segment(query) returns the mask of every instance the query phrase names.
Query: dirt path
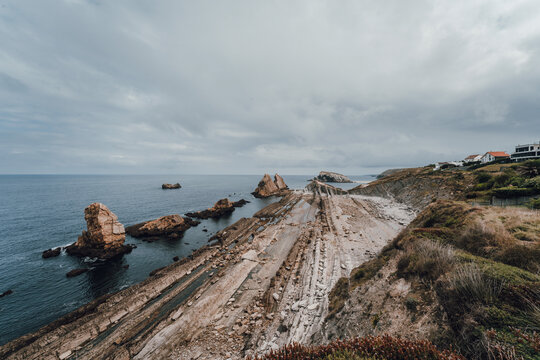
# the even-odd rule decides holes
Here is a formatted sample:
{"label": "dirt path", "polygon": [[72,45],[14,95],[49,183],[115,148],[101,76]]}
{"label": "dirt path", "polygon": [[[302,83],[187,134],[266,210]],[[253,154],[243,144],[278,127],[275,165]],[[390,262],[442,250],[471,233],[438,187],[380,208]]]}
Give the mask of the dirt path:
{"label": "dirt path", "polygon": [[0,358],[17,359],[167,359],[238,359],[250,354],[261,353],[294,341],[309,343],[312,335],[321,327],[328,310],[328,294],[338,279],[349,274],[352,269],[372,257],[413,218],[412,211],[388,200],[358,196],[333,195],[316,191],[313,193],[293,193],[257,213],[253,218],[243,219],[217,234],[222,243],[203,248],[191,258],[158,271],[142,283],[113,295],[92,307],[0,348]]}

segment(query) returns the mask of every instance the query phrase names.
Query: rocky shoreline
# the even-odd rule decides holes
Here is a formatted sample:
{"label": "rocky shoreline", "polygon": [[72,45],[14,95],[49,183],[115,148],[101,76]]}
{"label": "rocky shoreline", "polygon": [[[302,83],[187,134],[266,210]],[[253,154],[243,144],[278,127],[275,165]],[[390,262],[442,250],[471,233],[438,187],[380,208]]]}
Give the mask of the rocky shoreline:
{"label": "rocky shoreline", "polygon": [[318,328],[327,311],[327,293],[339,278],[347,275],[353,267],[370,258],[399,231],[409,218],[406,210],[395,210],[397,205],[391,201],[334,195],[317,186],[311,193],[291,193],[248,218],[244,218],[216,234],[214,242],[194,252],[192,256],[176,261],[167,267],[153,271],[151,276],[143,282],[114,294],[98,299],[32,334],[27,335],[0,347],[0,357],[8,359],[47,358],[78,358],[83,359],[108,358],[161,359],[165,358],[238,359],[250,354],[259,354],[292,341],[307,341]]}

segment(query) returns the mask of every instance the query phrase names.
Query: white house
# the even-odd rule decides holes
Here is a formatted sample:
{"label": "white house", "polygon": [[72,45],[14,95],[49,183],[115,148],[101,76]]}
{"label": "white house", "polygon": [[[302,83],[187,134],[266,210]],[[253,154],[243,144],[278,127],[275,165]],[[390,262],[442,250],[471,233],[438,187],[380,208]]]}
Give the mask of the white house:
{"label": "white house", "polygon": [[468,163],[480,161],[482,157],[482,155],[480,154],[473,154],[475,155],[470,155],[466,157],[463,161],[464,163]]}
{"label": "white house", "polygon": [[521,145],[517,145],[515,148],[515,152],[511,154],[511,159],[517,161],[532,159],[540,159],[540,142],[536,143]]}
{"label": "white house", "polygon": [[506,158],[510,158],[510,155],[503,151],[491,151],[486,153],[481,157],[480,161],[483,163],[488,163],[493,161],[502,159]]}

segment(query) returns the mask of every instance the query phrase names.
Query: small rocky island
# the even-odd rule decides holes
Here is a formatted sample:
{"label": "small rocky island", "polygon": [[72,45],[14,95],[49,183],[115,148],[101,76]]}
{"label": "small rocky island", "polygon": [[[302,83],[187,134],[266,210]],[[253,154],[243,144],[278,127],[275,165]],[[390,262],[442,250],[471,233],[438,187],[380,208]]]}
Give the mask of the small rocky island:
{"label": "small rocky island", "polygon": [[[103,204],[99,203],[94,203],[85,208],[85,219],[87,223],[87,230],[82,232],[82,234],[75,243],[66,247],[66,252],[71,255],[82,256],[95,257],[103,259],[108,259],[122,255],[131,252],[133,247],[128,245],[124,245],[125,239],[125,230],[123,225],[118,221],[118,217]],[[56,248],[53,254],[59,253]],[[46,257],[45,251],[43,256]]]}
{"label": "small rocky island", "polygon": [[181,185],[178,183],[173,184],[165,183],[166,184],[162,184],[162,189],[177,189],[181,188]]}
{"label": "small rocky island", "polygon": [[177,214],[172,215],[167,215],[154,220],[144,222],[126,227],[126,233],[133,237],[140,238],[144,240],[151,241],[164,237],[173,239],[182,237],[184,232],[193,226],[197,226],[200,222],[187,217],[182,217]]}
{"label": "small rocky island", "polygon": [[288,187],[281,176],[275,173],[273,181],[269,174],[265,174],[261,180],[258,184],[258,186],[252,194],[254,196],[258,198],[264,198],[272,196],[281,196],[286,195],[289,191]]}
{"label": "small rocky island", "polygon": [[315,180],[323,182],[346,183],[352,183],[352,182],[347,176],[337,173],[333,172],[321,171],[318,176],[317,176],[312,180]]}
{"label": "small rocky island", "polygon": [[230,214],[234,211],[236,207],[241,207],[249,202],[243,199],[232,203],[229,199],[225,198],[216,202],[213,207],[202,211],[186,213],[186,216],[193,218],[203,219],[214,218],[218,218]]}

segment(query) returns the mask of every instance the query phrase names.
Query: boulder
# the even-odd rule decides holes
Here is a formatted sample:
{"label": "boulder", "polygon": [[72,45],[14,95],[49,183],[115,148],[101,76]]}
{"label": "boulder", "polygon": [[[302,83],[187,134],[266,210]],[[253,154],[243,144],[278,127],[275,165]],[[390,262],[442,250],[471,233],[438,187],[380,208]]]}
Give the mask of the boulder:
{"label": "boulder", "polygon": [[177,189],[181,188],[181,185],[178,183],[174,184],[170,184],[166,183],[164,184],[162,184],[162,189]]}
{"label": "boulder", "polygon": [[236,202],[232,202],[226,198],[216,201],[213,207],[202,211],[186,213],[186,216],[199,219],[218,218],[227,215],[233,212],[236,207],[240,207],[249,202],[243,199]]}
{"label": "boulder", "polygon": [[258,186],[252,194],[254,196],[260,198],[264,198],[272,196],[283,196],[288,192],[288,188],[281,176],[276,173],[273,180],[269,174],[265,174],[259,183]]}
{"label": "boulder", "polygon": [[141,238],[145,240],[153,240],[159,238],[181,238],[186,230],[193,226],[197,226],[200,222],[191,219],[187,217],[185,218],[175,214],[173,215],[167,215],[154,220],[144,222],[130,226],[126,228],[126,233],[134,237]]}
{"label": "boulder", "polygon": [[47,258],[59,256],[61,252],[61,247],[58,247],[54,249],[50,249],[43,251],[42,256],[42,258]]}
{"label": "boulder", "polygon": [[124,227],[118,220],[117,216],[103,204],[99,203],[94,203],[85,208],[85,219],[87,223],[87,230],[82,232],[82,234],[75,243],[66,247],[66,252],[71,255],[95,257],[107,259],[122,255],[131,252],[132,247],[128,245],[124,245],[125,237],[125,231]]}
{"label": "boulder", "polygon": [[352,182],[347,176],[337,173],[333,172],[321,171],[318,176],[313,179],[313,180],[317,180],[323,182],[348,183],[352,183]]}

